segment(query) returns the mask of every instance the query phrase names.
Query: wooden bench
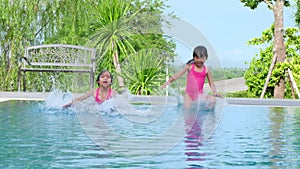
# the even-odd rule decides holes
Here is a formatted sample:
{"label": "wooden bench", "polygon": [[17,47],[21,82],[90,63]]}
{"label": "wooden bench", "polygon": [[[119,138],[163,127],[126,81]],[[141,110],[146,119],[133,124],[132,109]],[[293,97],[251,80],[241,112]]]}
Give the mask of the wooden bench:
{"label": "wooden bench", "polygon": [[58,73],[62,72],[69,73],[90,73],[90,89],[94,88],[95,63],[95,49],[81,46],[70,45],[60,44],[46,44],[48,45],[43,45],[28,47],[25,48],[25,55],[21,58],[19,63],[18,78],[18,91],[22,90],[21,89],[21,79],[23,79],[23,91],[26,91],[26,72],[51,72]]}

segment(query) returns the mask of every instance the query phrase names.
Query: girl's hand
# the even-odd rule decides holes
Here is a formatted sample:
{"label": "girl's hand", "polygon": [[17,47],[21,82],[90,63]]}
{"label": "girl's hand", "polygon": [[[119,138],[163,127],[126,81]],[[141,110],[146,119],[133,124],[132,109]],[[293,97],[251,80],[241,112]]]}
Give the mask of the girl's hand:
{"label": "girl's hand", "polygon": [[69,103],[62,106],[64,108],[70,107],[72,104],[72,102]]}
{"label": "girl's hand", "polygon": [[212,96],[217,97],[223,98],[223,96],[221,94],[217,93]]}
{"label": "girl's hand", "polygon": [[170,84],[170,82],[168,81],[164,83],[161,87],[161,88],[165,88],[166,86]]}

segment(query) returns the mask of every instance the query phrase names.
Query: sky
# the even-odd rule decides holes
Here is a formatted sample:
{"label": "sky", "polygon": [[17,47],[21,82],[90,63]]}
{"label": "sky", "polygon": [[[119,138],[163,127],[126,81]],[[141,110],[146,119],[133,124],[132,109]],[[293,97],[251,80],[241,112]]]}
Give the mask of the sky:
{"label": "sky", "polygon": [[[273,12],[267,8],[266,4],[262,3],[254,11],[247,7],[244,7],[240,0],[169,0],[165,3],[171,7],[165,11],[167,13],[172,12],[182,20],[187,26],[179,26],[182,28],[175,33],[175,40],[177,44],[177,48],[176,52],[179,56],[180,61],[185,62],[192,58],[192,49],[198,44],[207,46],[209,55],[207,62],[207,64],[214,66],[214,63],[222,67],[234,67],[247,68],[252,58],[259,53],[259,46],[250,46],[246,43],[253,38],[260,37],[262,32],[270,27],[270,26],[274,21]],[[295,25],[293,16],[294,8],[284,8],[284,27],[294,27]],[[199,37],[198,41],[195,43],[190,43],[191,39]],[[184,35],[177,35],[181,33]]]}

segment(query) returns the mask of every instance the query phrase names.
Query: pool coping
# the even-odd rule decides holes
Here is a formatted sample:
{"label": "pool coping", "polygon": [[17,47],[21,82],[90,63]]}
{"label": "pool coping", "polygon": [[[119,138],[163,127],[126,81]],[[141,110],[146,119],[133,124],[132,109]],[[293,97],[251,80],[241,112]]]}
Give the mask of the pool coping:
{"label": "pool coping", "polygon": [[11,100],[45,100],[45,99],[48,95],[50,93],[34,92],[0,92],[0,102]]}
{"label": "pool coping", "polygon": [[285,106],[289,106],[300,107],[300,100],[298,99],[268,99],[250,98],[226,98],[226,100],[227,104],[234,105],[252,105],[269,106],[278,106],[280,107]]}
{"label": "pool coping", "polygon": [[[225,99],[226,103],[230,105],[252,105],[271,106],[293,106],[300,107],[300,100],[298,99],[269,99],[249,98],[222,98]],[[38,92],[0,92],[0,102],[11,100],[45,100],[49,95],[49,93],[45,92],[46,93]],[[158,104],[173,103],[177,102],[177,98],[176,98],[172,96],[164,97],[166,96],[141,96],[133,95],[131,99],[131,102],[138,103],[149,103]],[[79,94],[74,94],[77,95],[81,95]]]}

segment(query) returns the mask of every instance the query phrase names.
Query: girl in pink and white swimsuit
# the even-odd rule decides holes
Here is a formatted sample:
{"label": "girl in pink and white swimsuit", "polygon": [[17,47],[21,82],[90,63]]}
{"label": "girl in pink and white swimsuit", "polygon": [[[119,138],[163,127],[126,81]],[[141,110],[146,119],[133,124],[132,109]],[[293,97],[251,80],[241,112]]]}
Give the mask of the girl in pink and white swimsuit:
{"label": "girl in pink and white swimsuit", "polygon": [[[187,109],[190,107],[192,102],[198,100],[203,93],[203,89],[206,77],[207,77],[209,85],[212,91],[214,97],[222,97],[222,95],[217,93],[215,85],[210,71],[204,64],[208,57],[207,50],[204,46],[198,46],[194,49],[193,54],[193,59],[188,62],[181,71],[180,71],[171,77],[167,82],[162,85],[163,89],[165,87],[175,80],[180,77],[186,72],[188,72],[187,78],[186,91],[185,97],[184,100],[184,105]],[[214,98],[210,98],[208,99],[212,99]]]}

